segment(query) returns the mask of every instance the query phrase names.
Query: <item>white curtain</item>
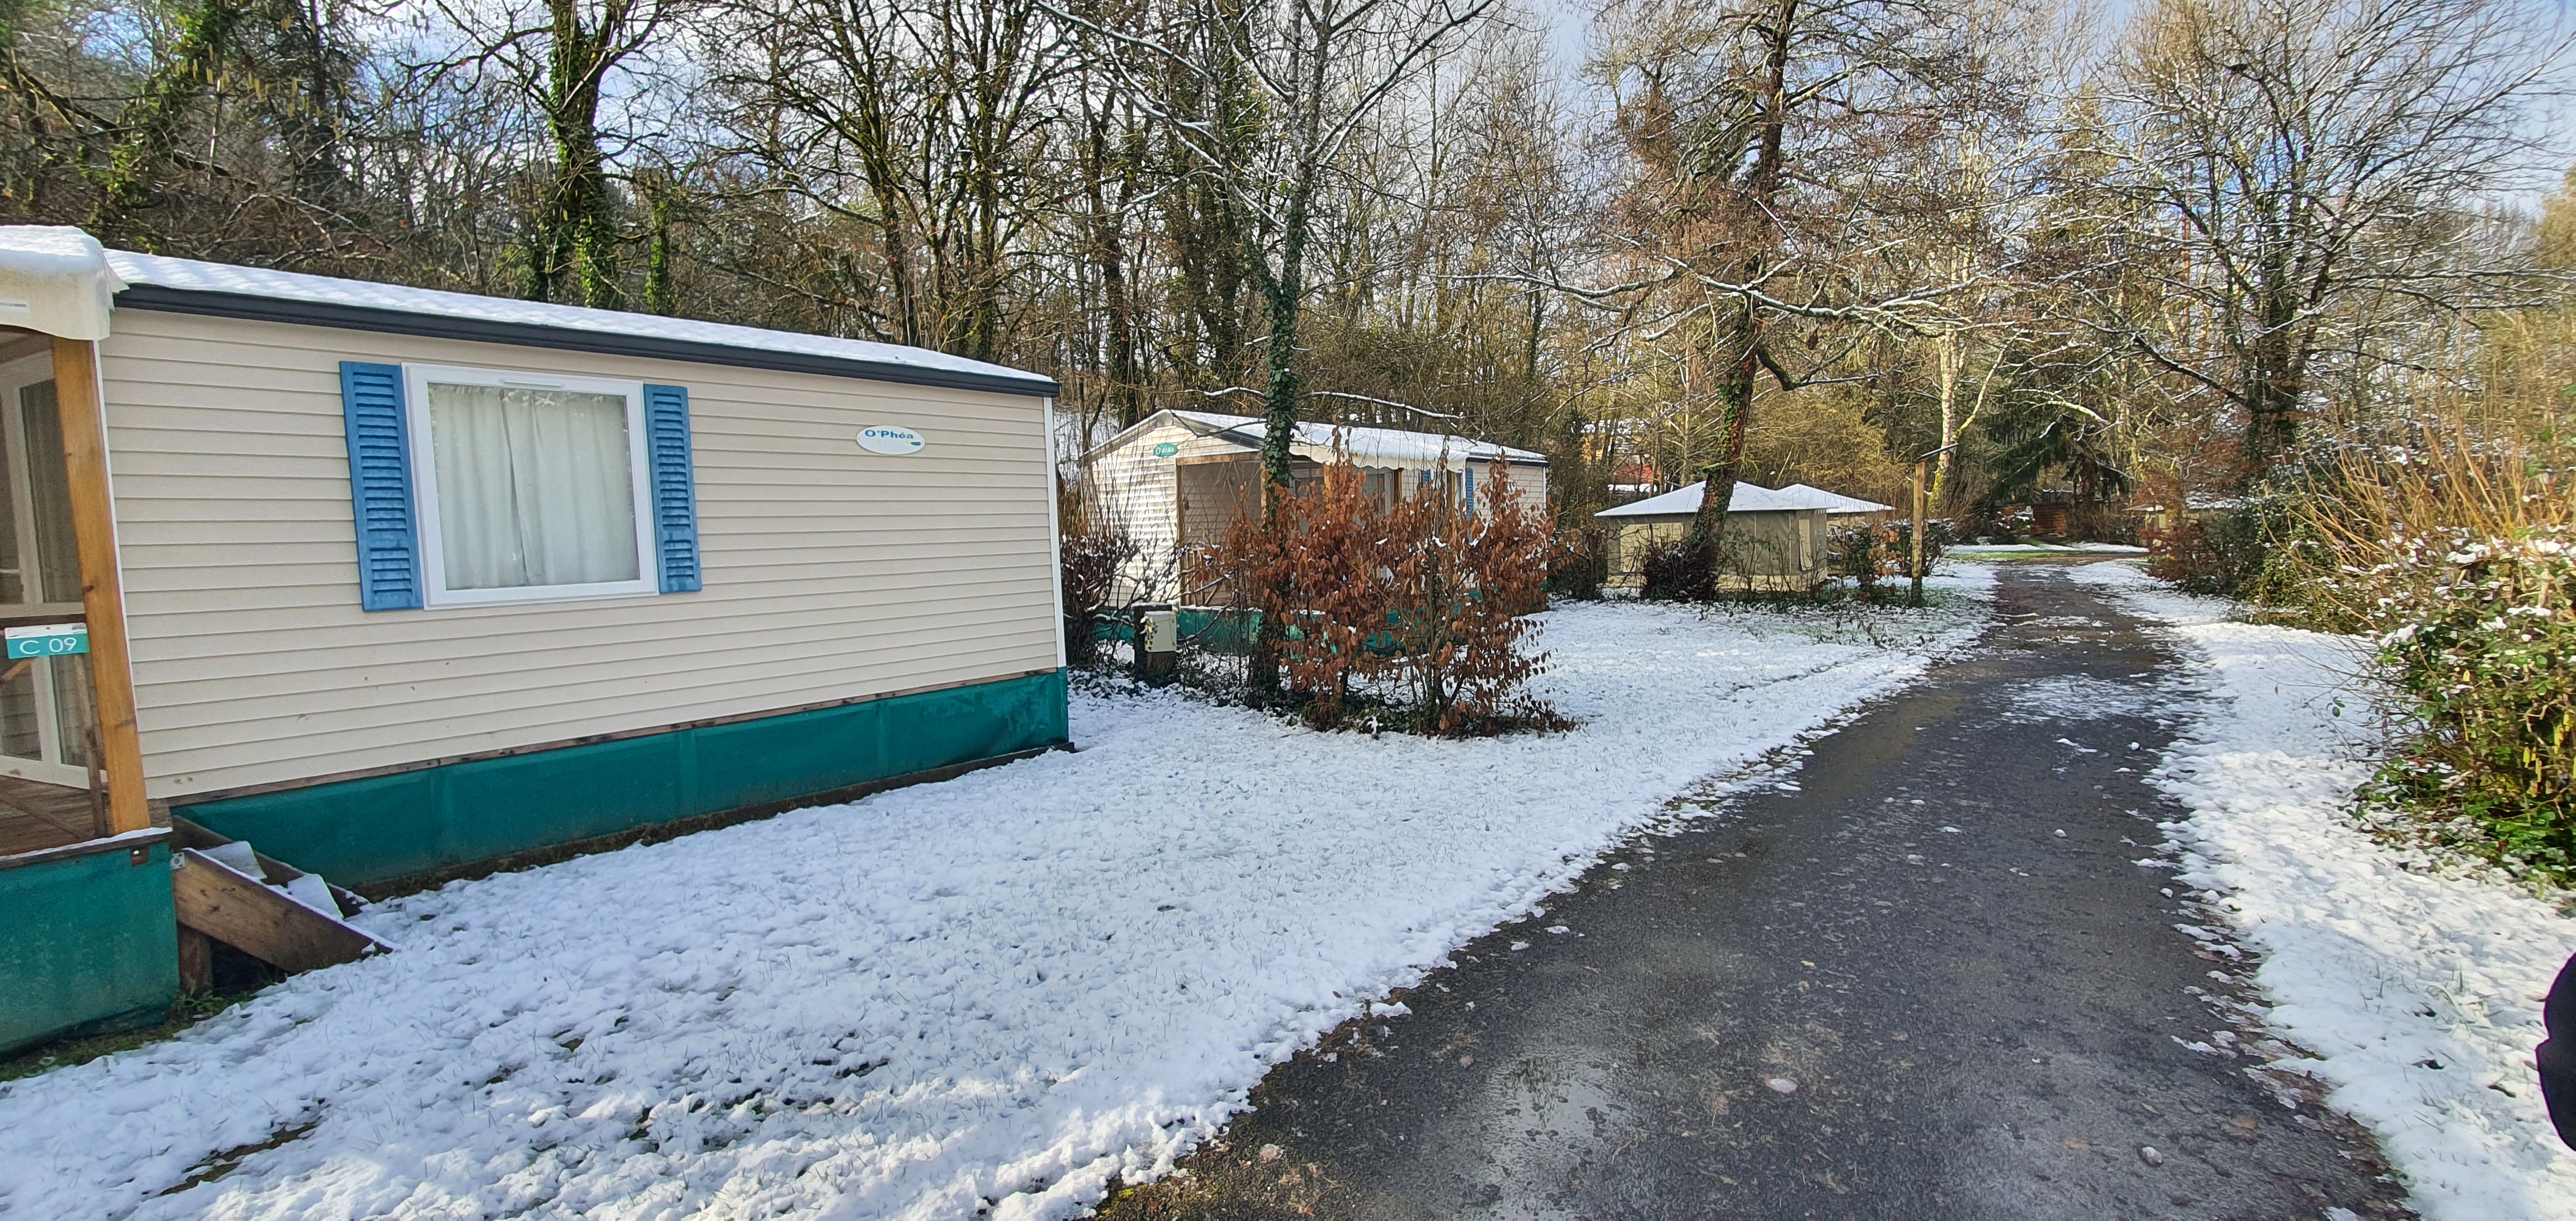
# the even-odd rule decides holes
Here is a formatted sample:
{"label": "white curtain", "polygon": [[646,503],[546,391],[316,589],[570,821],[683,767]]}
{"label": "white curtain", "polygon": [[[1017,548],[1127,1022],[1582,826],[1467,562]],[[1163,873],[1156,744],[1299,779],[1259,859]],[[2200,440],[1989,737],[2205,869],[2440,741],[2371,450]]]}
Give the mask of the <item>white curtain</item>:
{"label": "white curtain", "polygon": [[431,383],[428,398],[446,589],[473,590],[639,580],[636,511],[624,396],[580,392]]}

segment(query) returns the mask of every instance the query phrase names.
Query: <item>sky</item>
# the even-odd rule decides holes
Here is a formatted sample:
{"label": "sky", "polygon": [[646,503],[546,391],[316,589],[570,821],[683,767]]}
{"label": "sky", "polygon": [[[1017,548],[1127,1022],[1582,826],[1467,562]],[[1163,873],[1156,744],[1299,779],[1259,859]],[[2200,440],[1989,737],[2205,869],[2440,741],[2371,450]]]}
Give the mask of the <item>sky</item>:
{"label": "sky", "polygon": [[[2576,50],[2571,50],[2558,65],[2563,79],[2572,81],[2559,95],[2539,98],[2532,103],[2531,130],[2545,145],[2560,151],[2499,193],[2504,202],[2534,211],[2560,187],[2560,177],[2576,159]],[[1570,96],[1582,91],[1580,76],[1585,57],[1589,15],[1597,5],[1593,0],[1523,0],[1544,27],[1548,54],[1557,76]],[[2576,28],[2576,0],[2536,0],[2532,8],[2558,32]],[[2135,0],[2107,0],[2100,8],[2104,29],[2116,28],[2127,16]]]}

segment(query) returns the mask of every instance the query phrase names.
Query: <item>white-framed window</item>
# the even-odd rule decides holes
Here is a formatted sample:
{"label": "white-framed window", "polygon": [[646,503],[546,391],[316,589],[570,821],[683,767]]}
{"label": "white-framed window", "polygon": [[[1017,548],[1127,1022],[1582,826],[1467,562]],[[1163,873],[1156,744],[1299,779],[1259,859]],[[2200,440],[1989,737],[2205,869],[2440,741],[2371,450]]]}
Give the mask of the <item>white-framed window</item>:
{"label": "white-framed window", "polygon": [[[20,620],[82,620],[85,611],[51,357],[39,355],[0,365],[0,609]],[[86,654],[0,662],[0,774],[87,788],[90,735],[95,724]]]}
{"label": "white-framed window", "polygon": [[658,590],[643,383],[542,373],[405,363],[402,367],[412,486],[416,489],[424,602],[432,608],[655,594]]}

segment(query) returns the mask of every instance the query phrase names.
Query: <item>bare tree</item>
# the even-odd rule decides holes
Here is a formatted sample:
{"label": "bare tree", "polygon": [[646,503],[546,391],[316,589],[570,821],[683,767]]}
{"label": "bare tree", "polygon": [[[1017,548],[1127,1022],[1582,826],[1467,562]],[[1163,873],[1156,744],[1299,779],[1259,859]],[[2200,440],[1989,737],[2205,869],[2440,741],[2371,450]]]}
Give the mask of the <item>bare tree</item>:
{"label": "bare tree", "polygon": [[[743,153],[823,224],[809,226],[812,275],[792,287],[829,297],[878,337],[984,359],[1002,358],[1023,236],[1053,207],[1045,157],[1068,102],[1058,78],[1073,66],[1068,32],[1030,0],[885,5],[868,0],[738,0],[715,25],[722,120]],[[866,236],[858,250],[846,240],[849,227]]]}
{"label": "bare tree", "polygon": [[550,139],[551,169],[526,238],[526,297],[551,301],[572,285],[585,306],[616,309],[624,300],[620,266],[619,199],[612,181],[601,112],[614,73],[666,34],[689,6],[691,0],[545,0],[531,7],[515,0],[496,9],[435,0],[439,14],[465,40],[460,55],[431,66],[430,78],[495,68],[543,119]]}
{"label": "bare tree", "polygon": [[1874,168],[1937,133],[1941,119],[1995,96],[1970,87],[1986,65],[1973,56],[1975,30],[1949,0],[1746,0],[1709,7],[1669,0],[1636,0],[1605,11],[1606,39],[1592,70],[1618,97],[1618,126],[1630,171],[1616,217],[1632,278],[1588,289],[1589,299],[1623,301],[1645,337],[1685,344],[1684,385],[1714,410],[1716,443],[1699,472],[1706,484],[1692,535],[1713,558],[1743,455],[1758,382],[1767,373],[1783,391],[1844,375],[1856,338],[1872,332],[1923,335],[1957,319],[1952,303],[1976,278],[1904,250],[1924,239],[1920,194],[1885,180]]}
{"label": "bare tree", "polygon": [[1127,95],[1159,122],[1202,177],[1249,219],[1242,257],[1267,316],[1264,469],[1270,487],[1290,484],[1290,444],[1300,412],[1299,324],[1309,296],[1308,261],[1319,200],[1366,123],[1419,73],[1440,49],[1457,42],[1490,12],[1496,0],[1175,0],[1140,12],[1116,15],[1058,10],[1088,31]]}
{"label": "bare tree", "polygon": [[2552,65],[2570,46],[2516,0],[2155,0],[2136,15],[2111,97],[2130,145],[2116,182],[2144,207],[2121,235],[2128,256],[2159,270],[2160,294],[2108,313],[2148,358],[2240,419],[2245,475],[2254,478],[2292,446],[2320,388],[2321,364],[2357,371],[2392,355],[2381,345],[2410,320],[2508,304],[2528,297],[2524,260],[2481,234],[2475,206],[2535,151],[2521,131],[2527,104],[2545,95]]}

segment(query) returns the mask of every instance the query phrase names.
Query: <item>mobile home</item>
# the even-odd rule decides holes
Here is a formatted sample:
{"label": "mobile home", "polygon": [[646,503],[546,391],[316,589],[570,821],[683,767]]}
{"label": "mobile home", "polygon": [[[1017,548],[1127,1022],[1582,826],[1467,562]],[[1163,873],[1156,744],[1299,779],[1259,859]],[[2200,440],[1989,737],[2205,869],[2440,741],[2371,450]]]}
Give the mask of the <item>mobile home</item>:
{"label": "mobile home", "polygon": [[[1084,508],[1096,525],[1114,526],[1138,546],[1113,600],[1197,601],[1204,591],[1184,568],[1185,556],[1220,542],[1235,521],[1259,511],[1260,455],[1267,425],[1261,418],[1163,409],[1090,450],[1082,459]],[[1291,439],[1292,473],[1299,482],[1314,480],[1339,454],[1361,470],[1367,492],[1385,501],[1431,488],[1452,496],[1470,513],[1494,495],[1496,465],[1516,502],[1541,511],[1546,506],[1548,467],[1546,455],[1458,436],[1396,429],[1304,422]]]}
{"label": "mobile home", "polygon": [[[1735,483],[1727,511],[1724,539],[1731,565],[1719,575],[1720,588],[1741,592],[1798,592],[1814,588],[1828,576],[1828,517],[1847,504],[1868,504],[1812,488],[1774,490],[1741,481]],[[1611,532],[1607,585],[1617,590],[1643,587],[1646,558],[1654,549],[1684,540],[1702,499],[1702,484],[1698,483],[1594,514]]]}
{"label": "mobile home", "polygon": [[117,912],[153,902],[129,875],[166,861],[173,815],[345,884],[398,885],[490,859],[679,820],[783,808],[1040,751],[1068,740],[1048,420],[1056,385],[1046,377],[916,349],[106,251],[75,229],[0,229],[0,407],[7,441],[0,602],[37,654],[0,682],[0,919],[14,923],[0,984],[19,991],[129,957],[131,981],[0,1015],[0,1046],[166,991],[169,888],[124,941],[57,945],[17,935],[104,883],[51,880],[82,868],[123,885]]}

